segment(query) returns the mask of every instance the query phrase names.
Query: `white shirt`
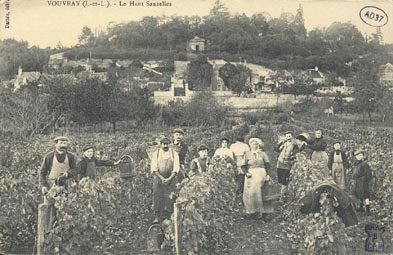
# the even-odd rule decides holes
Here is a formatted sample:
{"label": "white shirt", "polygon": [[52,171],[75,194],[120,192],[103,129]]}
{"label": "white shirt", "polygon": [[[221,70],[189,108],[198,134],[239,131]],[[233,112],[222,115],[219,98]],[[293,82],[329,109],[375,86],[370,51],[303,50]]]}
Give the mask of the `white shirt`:
{"label": "white shirt", "polygon": [[172,172],[178,173],[180,168],[179,157],[178,153],[175,151],[171,149],[170,149],[167,151],[166,152],[161,149],[159,149],[154,152],[153,153],[151,161],[151,171],[152,173],[156,171],[158,171],[158,157],[160,157],[163,159],[167,159],[173,156],[173,170]]}
{"label": "white shirt", "polygon": [[250,150],[249,146],[245,143],[238,141],[236,142],[230,146],[230,149],[234,154],[236,158],[237,164],[237,166],[241,166],[241,164],[243,160],[244,155],[246,151],[250,151]]}
{"label": "white shirt", "polygon": [[229,157],[233,160],[234,160],[234,156],[232,151],[228,148],[218,148],[215,152],[215,153],[213,157],[217,156],[224,157]]}

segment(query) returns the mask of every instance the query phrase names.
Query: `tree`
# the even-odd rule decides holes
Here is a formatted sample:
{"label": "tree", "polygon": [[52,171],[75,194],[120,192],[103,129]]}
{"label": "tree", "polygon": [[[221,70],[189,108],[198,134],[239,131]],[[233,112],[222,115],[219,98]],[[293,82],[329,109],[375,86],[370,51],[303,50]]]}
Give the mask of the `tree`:
{"label": "tree", "polygon": [[368,114],[369,120],[370,122],[372,113],[376,111],[376,106],[379,99],[377,96],[377,92],[380,88],[378,70],[372,62],[370,64],[363,66],[359,71],[355,77],[350,83],[355,87],[354,95],[355,101],[354,99],[354,104],[359,112],[363,114],[363,121],[365,118],[365,114]]}
{"label": "tree", "polygon": [[292,29],[296,34],[296,36],[304,39],[306,37],[307,33],[306,29],[304,25],[304,13],[301,4],[299,4],[299,6],[297,10],[297,12],[290,27],[292,28]]}
{"label": "tree", "polygon": [[222,4],[220,0],[216,0],[214,4],[214,5],[210,11],[210,16],[217,17],[227,17],[229,16],[229,12],[227,8],[224,4]]}
{"label": "tree", "polygon": [[81,33],[78,37],[78,42],[83,45],[91,45],[94,41],[95,38],[93,32],[92,34],[92,30],[89,27],[85,26],[84,26]]}
{"label": "tree", "polygon": [[211,84],[212,77],[213,73],[213,69],[212,65],[208,62],[206,57],[201,55],[195,60],[190,62],[187,67],[187,75],[186,79],[190,89],[195,90],[204,90],[208,88]]}
{"label": "tree", "polygon": [[7,132],[19,136],[23,138],[27,136],[33,136],[37,134],[44,134],[48,129],[51,123],[51,118],[47,104],[48,96],[40,92],[37,83],[30,83],[30,84],[15,92],[7,91],[4,90],[0,92],[0,120],[2,132]]}
{"label": "tree", "polygon": [[393,110],[393,92],[390,88],[389,90],[387,84],[382,83],[377,92],[377,97],[376,106],[377,110],[381,113],[382,117],[382,123],[383,121],[384,123],[387,118],[391,118]]}
{"label": "tree", "polygon": [[241,92],[246,90],[246,86],[247,80],[251,77],[252,73],[251,70],[246,67],[242,65],[238,65],[236,66],[230,63],[226,63],[226,64],[222,66],[219,70],[219,77],[222,78],[226,87],[235,92],[240,96]]}

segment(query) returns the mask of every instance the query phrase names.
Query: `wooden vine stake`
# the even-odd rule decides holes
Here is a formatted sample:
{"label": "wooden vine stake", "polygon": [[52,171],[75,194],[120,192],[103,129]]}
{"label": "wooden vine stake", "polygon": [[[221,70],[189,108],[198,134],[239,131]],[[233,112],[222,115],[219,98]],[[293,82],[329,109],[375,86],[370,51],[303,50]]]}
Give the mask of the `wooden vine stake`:
{"label": "wooden vine stake", "polygon": [[181,225],[182,221],[181,212],[181,204],[177,203],[174,203],[174,227],[175,239],[175,243],[176,255],[180,255],[182,250],[181,243]]}
{"label": "wooden vine stake", "polygon": [[50,229],[53,223],[55,215],[55,209],[53,204],[48,201],[46,196],[44,196],[44,203],[40,204],[38,207],[38,212],[37,233],[37,255],[41,255],[45,254],[45,235]]}

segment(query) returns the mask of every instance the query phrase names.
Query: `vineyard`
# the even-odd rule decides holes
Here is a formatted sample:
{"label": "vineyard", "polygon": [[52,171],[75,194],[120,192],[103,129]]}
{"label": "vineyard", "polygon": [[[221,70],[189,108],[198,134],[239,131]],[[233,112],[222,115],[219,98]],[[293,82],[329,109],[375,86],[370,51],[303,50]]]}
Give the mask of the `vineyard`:
{"label": "vineyard", "polygon": [[[362,254],[367,236],[364,230],[365,223],[374,223],[385,227],[384,248],[387,254],[393,253],[392,241],[393,185],[393,154],[392,149],[393,131],[385,129],[362,129],[354,127],[342,127],[324,122],[314,123],[295,122],[278,125],[260,122],[254,125],[216,128],[189,128],[184,140],[189,146],[188,162],[197,155],[197,147],[203,143],[212,149],[218,147],[220,137],[227,136],[232,142],[236,136],[263,138],[265,149],[274,167],[277,156],[272,149],[278,135],[284,130],[291,129],[297,134],[313,131],[316,127],[321,127],[329,144],[339,138],[348,152],[360,147],[368,151],[368,161],[374,172],[372,210],[372,216],[359,215],[359,224],[346,228],[334,209],[337,205],[334,199],[323,193],[320,200],[321,207],[319,213],[301,214],[299,200],[320,181],[330,179],[328,170],[310,162],[310,152],[306,150],[298,154],[287,196],[284,203],[277,205],[276,212],[268,223],[260,221],[243,219],[241,201],[237,195],[233,172],[226,168],[226,162],[215,161],[210,171],[182,181],[177,188],[177,204],[181,207],[182,219],[181,236],[182,254],[276,254]],[[45,239],[48,254],[146,254],[147,230],[153,218],[152,206],[152,178],[146,149],[152,145],[156,135],[169,134],[170,129],[158,132],[150,131],[128,134],[92,134],[84,136],[70,136],[72,143],[70,150],[80,157],[83,144],[94,143],[99,151],[98,156],[105,159],[118,159],[123,155],[130,155],[137,164],[137,175],[131,179],[124,180],[119,177],[119,170],[113,167],[100,169],[98,180],[93,182],[84,179],[78,183],[69,179],[67,187],[61,194],[55,197],[58,221]],[[54,146],[49,137],[43,136],[21,142],[2,141],[0,181],[0,253],[32,254],[35,245],[38,205],[44,201],[39,192],[37,172],[43,156]],[[165,254],[174,254],[174,230],[167,224]],[[273,179],[277,179],[273,170]]]}

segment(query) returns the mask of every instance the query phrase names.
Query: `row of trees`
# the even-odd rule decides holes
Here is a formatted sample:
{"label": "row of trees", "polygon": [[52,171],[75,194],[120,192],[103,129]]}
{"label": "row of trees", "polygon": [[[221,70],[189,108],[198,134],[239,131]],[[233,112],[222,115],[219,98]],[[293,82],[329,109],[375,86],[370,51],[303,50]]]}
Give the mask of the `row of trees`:
{"label": "row of trees", "polygon": [[48,132],[57,124],[82,126],[88,124],[93,124],[107,122],[111,123],[114,130],[116,130],[116,122],[124,120],[131,120],[141,123],[156,118],[158,109],[154,104],[149,91],[136,86],[129,90],[121,90],[118,84],[110,82],[103,82],[97,79],[92,78],[80,79],[64,76],[55,76],[47,80],[45,87],[40,87],[37,83],[32,83],[15,92],[7,89],[3,89],[0,94],[0,102],[2,110],[0,116],[0,122],[2,131],[21,136],[31,136],[37,134]]}
{"label": "row of trees", "polygon": [[138,21],[116,24],[112,23],[108,25],[107,30],[95,33],[88,27],[84,27],[79,38],[81,44],[92,47],[133,48],[149,48],[170,50],[175,53],[185,51],[188,41],[196,36],[206,39],[208,43],[208,54],[215,56],[221,53],[221,57],[236,56],[242,56],[253,62],[266,65],[274,68],[301,69],[311,68],[317,66],[324,70],[334,71],[339,76],[349,77],[353,71],[357,71],[358,66],[352,62],[360,56],[371,53],[379,55],[379,63],[386,63],[390,56],[386,53],[390,47],[380,46],[381,36],[376,33],[365,39],[360,31],[353,24],[347,23],[335,22],[326,28],[315,28],[307,33],[304,23],[304,15],[301,5],[295,14],[283,12],[279,18],[273,18],[267,13],[258,13],[251,16],[241,15],[231,15],[226,8],[220,1],[216,1],[208,16],[204,17],[193,16],[189,17],[173,16],[145,17]]}

